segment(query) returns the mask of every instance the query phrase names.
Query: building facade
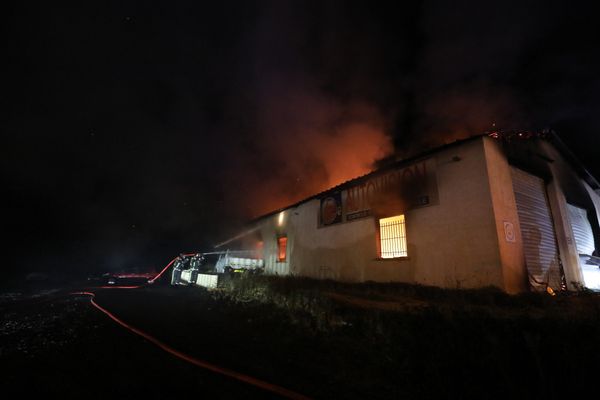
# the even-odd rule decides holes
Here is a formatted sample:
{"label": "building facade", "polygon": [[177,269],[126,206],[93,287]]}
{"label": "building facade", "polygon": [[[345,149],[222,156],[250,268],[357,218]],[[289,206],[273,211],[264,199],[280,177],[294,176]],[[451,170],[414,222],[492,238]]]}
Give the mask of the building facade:
{"label": "building facade", "polygon": [[300,276],[353,282],[406,282],[450,288],[470,288],[496,286],[512,294],[529,290],[600,288],[600,270],[593,264],[600,241],[600,199],[598,183],[572,157],[556,137],[505,137],[482,135],[447,145],[414,158],[397,162],[253,221],[253,234],[245,238],[246,246],[259,248],[265,263],[265,273]]}

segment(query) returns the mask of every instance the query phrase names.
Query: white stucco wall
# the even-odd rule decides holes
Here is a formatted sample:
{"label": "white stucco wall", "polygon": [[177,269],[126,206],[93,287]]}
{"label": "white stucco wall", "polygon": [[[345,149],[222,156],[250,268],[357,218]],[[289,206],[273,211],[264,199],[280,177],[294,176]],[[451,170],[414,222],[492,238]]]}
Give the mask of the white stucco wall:
{"label": "white stucco wall", "polygon": [[498,141],[490,138],[483,138],[486,160],[486,164],[489,181],[498,244],[498,248],[504,284],[503,289],[510,293],[518,293],[528,290],[527,277],[521,232],[512,181],[511,168]]}
{"label": "white stucco wall", "polygon": [[[316,199],[304,203],[294,209],[286,210],[282,228],[277,225],[278,214],[266,219],[261,229],[264,242],[266,273],[289,274],[349,281],[407,282],[455,288],[468,288],[492,285],[504,288],[506,284],[499,248],[497,219],[503,217],[494,213],[489,182],[484,138],[479,138],[441,151],[430,157],[435,161],[438,203],[405,212],[408,249],[408,257],[403,259],[383,260],[377,258],[377,223],[373,217],[318,228],[320,201]],[[288,260],[283,263],[276,261],[277,247],[276,238],[278,233],[286,233],[288,238]],[[504,265],[517,265],[516,261]]]}

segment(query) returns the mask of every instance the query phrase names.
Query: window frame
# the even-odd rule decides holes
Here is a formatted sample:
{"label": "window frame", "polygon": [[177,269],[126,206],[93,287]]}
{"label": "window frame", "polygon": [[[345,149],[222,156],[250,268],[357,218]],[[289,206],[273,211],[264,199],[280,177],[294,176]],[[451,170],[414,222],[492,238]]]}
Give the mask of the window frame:
{"label": "window frame", "polygon": [[[288,239],[287,235],[278,235],[277,238],[277,262],[286,262],[287,260],[287,245]],[[282,252],[282,241],[283,243],[283,249],[284,251],[283,258],[281,258]]]}
{"label": "window frame", "polygon": [[[400,214],[389,216],[375,216],[376,227],[377,249],[377,260],[388,261],[409,259],[408,246],[407,220],[405,212],[404,214]],[[397,218],[402,216],[402,223],[403,227],[401,232],[399,232],[400,236],[395,237],[391,237],[391,239],[399,239],[400,243],[400,249],[404,250],[399,252],[404,254],[396,256],[384,256],[383,252],[382,233],[382,226],[381,221],[387,219]]]}

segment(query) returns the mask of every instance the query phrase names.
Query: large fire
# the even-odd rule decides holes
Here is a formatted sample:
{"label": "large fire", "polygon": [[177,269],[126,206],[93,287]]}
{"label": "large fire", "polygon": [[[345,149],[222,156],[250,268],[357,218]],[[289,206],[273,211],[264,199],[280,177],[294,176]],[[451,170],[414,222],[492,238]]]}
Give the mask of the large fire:
{"label": "large fire", "polygon": [[305,86],[297,87],[286,81],[270,84],[259,97],[255,133],[241,151],[237,152],[225,184],[228,198],[238,199],[233,205],[247,218],[255,217],[287,206],[346,181],[371,171],[375,161],[392,153],[393,149],[391,137],[385,133],[386,127],[383,117],[376,109],[362,102],[339,102],[316,90],[310,90]]}
{"label": "large fire", "polygon": [[258,182],[254,191],[247,193],[247,202],[254,217],[289,205],[346,181],[368,173],[373,169],[373,163],[391,153],[392,149],[391,139],[381,130],[364,123],[355,123],[347,126],[331,134],[320,135],[305,133],[302,139],[291,143],[283,142],[279,160],[271,175]]}

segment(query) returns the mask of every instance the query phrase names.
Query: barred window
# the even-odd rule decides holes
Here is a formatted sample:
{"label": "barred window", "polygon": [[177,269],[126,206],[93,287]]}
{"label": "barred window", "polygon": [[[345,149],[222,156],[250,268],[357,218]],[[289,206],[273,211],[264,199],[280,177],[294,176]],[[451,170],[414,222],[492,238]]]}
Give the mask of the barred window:
{"label": "barred window", "polygon": [[405,219],[404,214],[392,217],[379,219],[380,252],[381,258],[388,258],[407,257],[407,243],[406,236]]}

